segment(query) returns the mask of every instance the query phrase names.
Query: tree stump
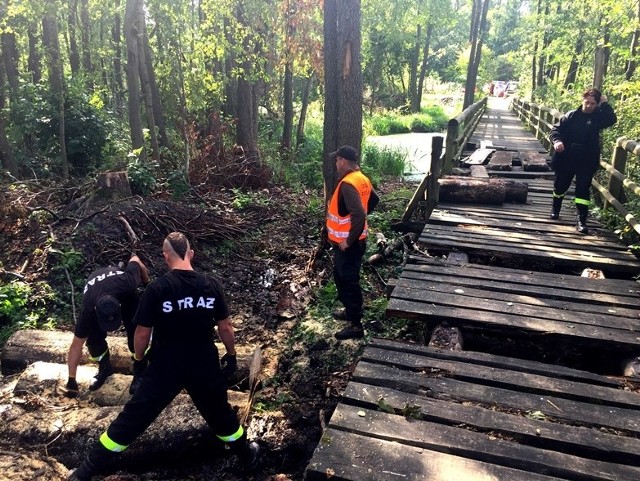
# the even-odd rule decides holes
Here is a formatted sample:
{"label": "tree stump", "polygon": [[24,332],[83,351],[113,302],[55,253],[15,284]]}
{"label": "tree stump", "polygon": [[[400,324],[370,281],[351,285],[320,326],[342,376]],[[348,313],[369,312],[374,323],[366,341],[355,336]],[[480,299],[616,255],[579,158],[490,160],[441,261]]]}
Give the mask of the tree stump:
{"label": "tree stump", "polygon": [[133,196],[132,193],[127,174],[127,173],[123,171],[121,172],[107,172],[98,174],[96,181],[99,188],[99,195],[105,198],[115,200]]}

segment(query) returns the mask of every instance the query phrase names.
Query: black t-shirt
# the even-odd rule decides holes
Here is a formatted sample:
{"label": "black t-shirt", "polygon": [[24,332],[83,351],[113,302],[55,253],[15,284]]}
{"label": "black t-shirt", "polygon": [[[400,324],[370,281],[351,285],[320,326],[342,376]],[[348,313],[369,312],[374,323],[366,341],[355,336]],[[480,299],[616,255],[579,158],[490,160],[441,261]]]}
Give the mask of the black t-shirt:
{"label": "black t-shirt", "polygon": [[75,327],[74,333],[77,337],[87,338],[91,331],[98,329],[95,305],[98,299],[104,295],[112,295],[120,301],[123,320],[128,321],[132,320],[136,310],[138,301],[137,288],[141,281],[140,265],[132,261],[123,269],[116,267],[102,268],[91,273],[85,286],[80,315]]}
{"label": "black t-shirt", "polygon": [[141,326],[153,328],[153,337],[152,344],[154,356],[164,352],[186,351],[185,356],[197,345],[205,344],[213,346],[214,326],[220,321],[229,317],[229,310],[220,284],[217,280],[191,270],[173,270],[153,281],[145,290],[133,323]]}

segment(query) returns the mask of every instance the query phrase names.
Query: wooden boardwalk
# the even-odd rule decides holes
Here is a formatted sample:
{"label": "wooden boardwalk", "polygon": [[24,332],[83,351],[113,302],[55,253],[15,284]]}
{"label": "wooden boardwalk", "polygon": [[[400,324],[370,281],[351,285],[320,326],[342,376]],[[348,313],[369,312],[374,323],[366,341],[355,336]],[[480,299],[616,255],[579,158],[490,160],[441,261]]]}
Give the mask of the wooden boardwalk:
{"label": "wooden boardwalk", "polygon": [[[529,185],[526,204],[485,205],[453,203],[437,205],[418,240],[422,250],[431,256],[411,256],[392,292],[386,316],[407,319],[430,330],[441,324],[461,330],[463,351],[452,351],[382,339],[373,339],[364,351],[306,471],[306,480],[382,481],[395,480],[464,481],[608,480],[640,481],[640,380],[622,377],[622,362],[640,355],[640,285],[632,278],[640,273],[640,261],[605,228],[589,218],[590,236],[576,233],[572,192],[568,193],[559,221],[549,221],[553,173],[530,173],[516,166],[520,151],[544,150],[508,111],[490,108],[475,133],[476,141],[514,152],[514,169],[490,171],[491,176],[509,177]],[[585,267],[605,272],[606,280],[580,276]],[[468,263],[444,259],[452,253],[468,257]]]}

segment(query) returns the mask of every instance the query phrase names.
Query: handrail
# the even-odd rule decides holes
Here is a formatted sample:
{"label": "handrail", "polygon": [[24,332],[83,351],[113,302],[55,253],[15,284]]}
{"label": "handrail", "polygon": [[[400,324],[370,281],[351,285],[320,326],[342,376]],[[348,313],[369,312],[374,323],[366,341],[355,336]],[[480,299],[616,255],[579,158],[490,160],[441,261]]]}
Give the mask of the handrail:
{"label": "handrail", "polygon": [[487,97],[484,98],[468,107],[456,117],[449,120],[447,127],[446,142],[443,170],[443,174],[450,174],[454,165],[460,158],[468,141],[485,111],[487,103]]}
{"label": "handrail", "polygon": [[[601,184],[594,178],[591,184],[600,195],[604,210],[612,206],[629,224],[636,232],[640,235],[640,222],[623,206],[626,201],[625,188],[634,194],[640,195],[640,187],[624,174],[626,167],[627,158],[629,153],[640,157],[640,143],[620,136],[616,141],[611,162],[609,163],[600,159],[600,165],[608,174],[606,187]],[[512,100],[511,107],[523,123],[527,124],[536,137],[551,153],[552,147],[548,135],[554,125],[563,115],[557,110],[531,103],[522,99],[516,98]]]}

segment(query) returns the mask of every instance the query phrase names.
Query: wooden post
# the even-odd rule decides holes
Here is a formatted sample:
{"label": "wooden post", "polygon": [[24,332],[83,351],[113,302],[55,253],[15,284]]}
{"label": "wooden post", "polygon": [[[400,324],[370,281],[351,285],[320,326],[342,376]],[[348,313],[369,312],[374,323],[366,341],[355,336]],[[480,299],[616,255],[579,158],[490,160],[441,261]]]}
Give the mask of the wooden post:
{"label": "wooden post", "polygon": [[[624,137],[617,138],[616,146],[613,153],[611,163],[614,169],[624,174],[625,172],[627,157],[627,151],[622,145],[626,138]],[[624,191],[622,187],[622,182],[610,173],[608,177],[608,184],[607,189],[615,199],[621,203],[625,203],[624,195]],[[611,206],[605,197],[603,204],[605,210]]]}
{"label": "wooden post", "polygon": [[[431,161],[429,170],[414,193],[407,206],[401,219],[402,222],[409,222],[413,213],[423,199],[427,201],[427,212],[424,220],[427,220],[438,201],[438,179],[441,177],[443,160],[442,156],[443,138],[439,136],[432,137],[431,157]],[[435,199],[435,204],[431,205],[432,199]]]}
{"label": "wooden post", "polygon": [[443,170],[445,174],[450,174],[452,171],[454,158],[458,150],[459,122],[456,118],[449,120],[447,127],[445,156]]}
{"label": "wooden post", "polygon": [[604,75],[605,63],[605,49],[604,45],[600,44],[596,47],[594,63],[594,69],[593,86],[601,91],[602,89]]}

